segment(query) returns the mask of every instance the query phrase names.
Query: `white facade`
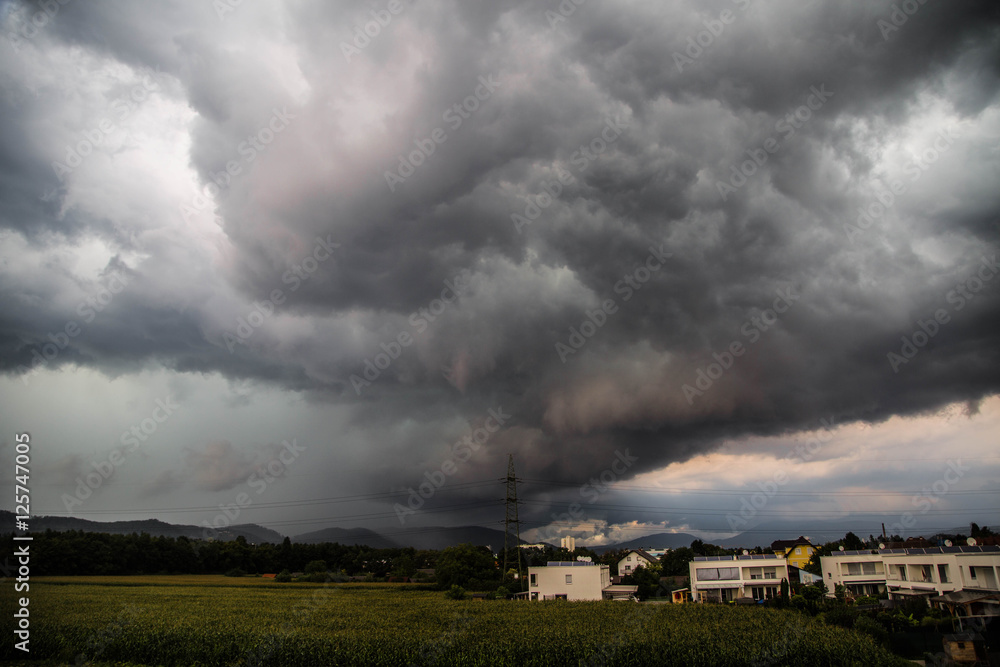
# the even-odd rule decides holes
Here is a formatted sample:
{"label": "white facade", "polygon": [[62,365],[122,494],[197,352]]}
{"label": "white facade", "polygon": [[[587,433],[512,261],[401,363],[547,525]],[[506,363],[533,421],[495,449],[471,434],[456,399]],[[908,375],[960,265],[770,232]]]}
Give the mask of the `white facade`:
{"label": "white facade", "polygon": [[848,551],[835,553],[821,558],[824,580],[828,587],[828,595],[833,595],[837,585],[843,585],[854,595],[871,595],[886,591],[890,597],[903,597],[911,595],[937,595],[962,590],[1000,591],[1000,547],[975,547],[963,546],[919,549],[893,549],[881,550],[874,554],[869,551]]}
{"label": "white facade", "polygon": [[567,600],[602,600],[605,596],[603,591],[611,586],[609,566],[577,561],[550,562],[544,567],[528,567],[529,590],[529,599],[536,600],[562,599]]}
{"label": "white facade", "polygon": [[752,598],[756,600],[770,599],[779,595],[782,579],[788,580],[788,566],[786,560],[773,554],[753,555],[697,557],[689,563],[689,571],[692,599],[697,602],[726,602],[741,598]]}
{"label": "white facade", "polygon": [[618,561],[618,576],[625,576],[635,571],[635,569],[652,564],[654,560],[649,554],[635,550],[631,550]]}

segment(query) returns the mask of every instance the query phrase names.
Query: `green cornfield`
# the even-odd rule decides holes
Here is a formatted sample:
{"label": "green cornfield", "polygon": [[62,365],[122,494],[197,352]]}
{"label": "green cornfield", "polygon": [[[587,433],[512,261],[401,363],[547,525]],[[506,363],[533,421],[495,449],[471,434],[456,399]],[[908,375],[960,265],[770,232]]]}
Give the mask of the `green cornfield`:
{"label": "green cornfield", "polygon": [[[338,584],[279,584],[269,580],[187,576],[183,577],[93,577],[32,579],[30,592],[31,656],[14,649],[10,634],[0,650],[0,660],[40,660],[47,664],[91,664],[252,666],[361,665],[602,665],[760,665],[908,665],[864,637],[792,611],[721,606],[641,604],[626,602],[536,602],[448,600],[441,593],[404,585]],[[9,587],[3,598],[3,613],[10,620],[15,603]]]}

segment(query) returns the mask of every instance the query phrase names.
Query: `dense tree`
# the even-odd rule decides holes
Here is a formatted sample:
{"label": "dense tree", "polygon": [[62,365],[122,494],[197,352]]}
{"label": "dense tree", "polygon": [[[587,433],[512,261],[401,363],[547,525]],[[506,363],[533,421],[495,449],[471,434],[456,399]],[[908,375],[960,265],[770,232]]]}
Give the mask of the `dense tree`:
{"label": "dense tree", "polygon": [[689,572],[689,564],[694,558],[696,554],[690,547],[681,547],[667,552],[660,558],[660,563],[662,567],[662,574],[665,576],[688,576]]}
{"label": "dense tree", "polygon": [[437,559],[436,570],[436,575],[438,586],[446,590],[455,585],[468,588],[473,579],[480,582],[499,579],[500,574],[493,556],[486,547],[478,547],[471,544],[462,544],[457,546],[445,548]]}

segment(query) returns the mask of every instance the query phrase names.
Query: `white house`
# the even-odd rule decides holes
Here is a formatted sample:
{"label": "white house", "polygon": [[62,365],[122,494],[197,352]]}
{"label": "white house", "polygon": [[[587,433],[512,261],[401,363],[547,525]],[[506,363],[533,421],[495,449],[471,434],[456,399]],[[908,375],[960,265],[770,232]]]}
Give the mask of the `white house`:
{"label": "white house", "polygon": [[545,567],[528,567],[529,584],[528,597],[532,600],[601,600],[622,592],[611,588],[610,566],[581,561],[549,561]]}
{"label": "white house", "polygon": [[782,580],[788,580],[789,573],[787,562],[784,558],[771,554],[747,554],[749,555],[697,557],[689,563],[689,572],[692,599],[697,602],[726,602],[741,598],[752,598],[758,601],[778,597]]}
{"label": "white house", "polygon": [[898,549],[884,549],[873,553],[869,551],[844,551],[820,558],[829,596],[833,595],[837,585],[842,585],[854,595],[873,595],[884,591],[894,600],[916,595],[933,596],[964,590],[1000,592],[1000,546],[954,546],[948,547]]}
{"label": "white house", "polygon": [[627,552],[618,562],[618,576],[625,576],[632,573],[635,569],[656,563],[657,559],[646,551],[639,549],[634,549]]}

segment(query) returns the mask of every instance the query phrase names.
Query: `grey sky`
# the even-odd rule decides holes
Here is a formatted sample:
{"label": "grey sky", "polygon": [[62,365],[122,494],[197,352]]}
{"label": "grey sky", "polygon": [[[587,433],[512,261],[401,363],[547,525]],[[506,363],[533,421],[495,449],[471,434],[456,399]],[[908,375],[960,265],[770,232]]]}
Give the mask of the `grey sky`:
{"label": "grey sky", "polygon": [[[28,429],[35,439],[35,511],[66,512],[63,496],[118,447],[124,461],[73,513],[90,518],[154,517],[195,523],[218,513],[200,509],[228,502],[293,441],[305,449],[266,484],[239,520],[261,522],[289,535],[327,525],[401,528],[392,507],[455,455],[455,442],[489,424],[498,425],[405,525],[493,523],[503,517],[493,505],[509,452],[526,480],[524,516],[540,527],[622,450],[637,458],[619,483],[698,476],[713,451],[743,470],[742,477],[714,476],[701,487],[731,492],[756,488],[793,444],[831,418],[837,435],[828,467],[805,466],[812,491],[890,491],[904,508],[958,456],[977,463],[922,521],[946,528],[996,514],[1000,192],[1000,10],[992,3],[971,1],[805,3],[753,0],[702,2],[373,2],[265,2],[218,11],[225,3],[68,2],[50,16],[33,3],[1,2],[5,54],[0,64],[0,407],[2,460],[12,459],[12,433]],[[632,499],[620,489],[587,510],[612,527],[653,518],[669,529],[719,530],[732,495]],[[800,519],[839,518],[865,508],[834,503],[829,496]],[[635,505],[706,508],[706,512],[637,516]],[[846,463],[878,439],[880,461],[857,469]],[[925,468],[888,462],[925,448]]]}

